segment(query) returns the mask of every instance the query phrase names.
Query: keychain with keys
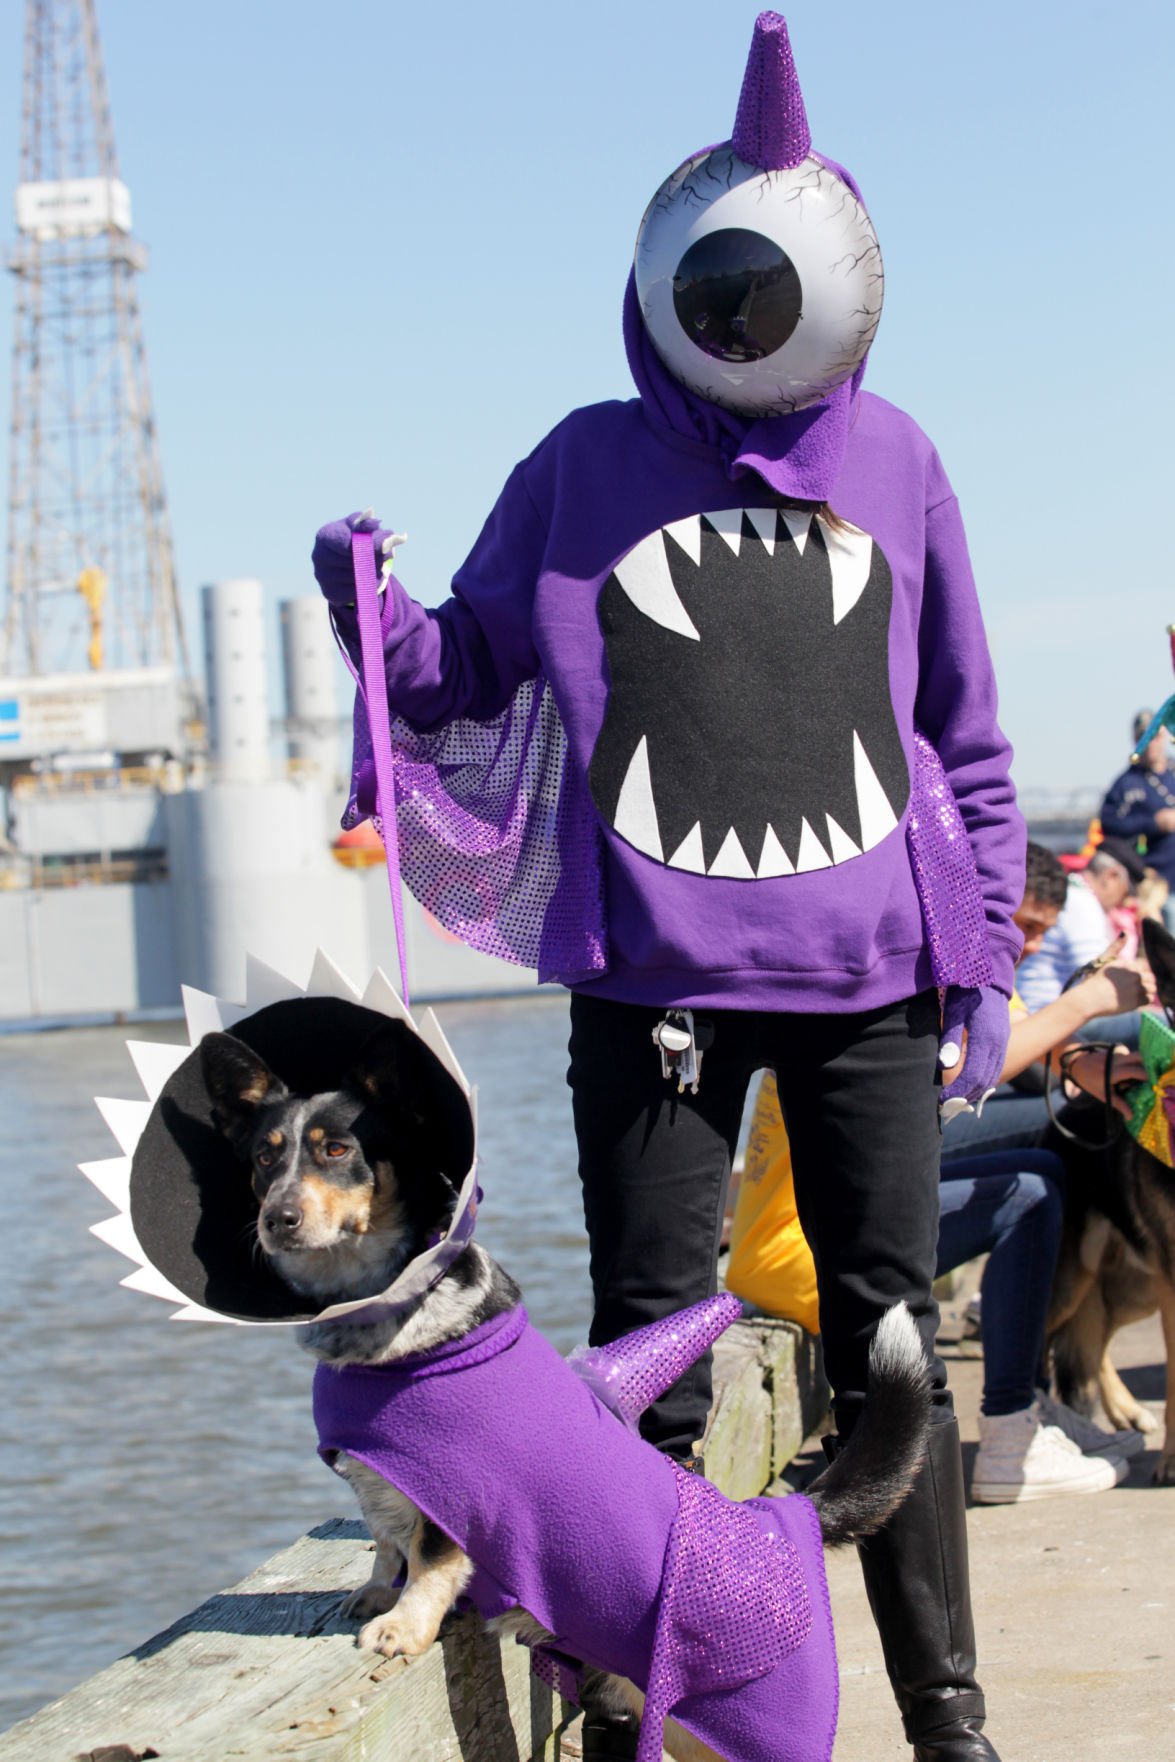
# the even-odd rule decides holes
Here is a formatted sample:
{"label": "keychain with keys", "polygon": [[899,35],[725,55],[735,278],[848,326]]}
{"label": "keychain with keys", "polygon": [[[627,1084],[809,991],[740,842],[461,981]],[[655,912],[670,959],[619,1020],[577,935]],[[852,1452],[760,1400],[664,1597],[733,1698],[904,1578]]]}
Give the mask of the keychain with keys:
{"label": "keychain with keys", "polygon": [[703,1052],[698,1048],[692,1009],[672,1009],[654,1028],[652,1034],[653,1042],[660,1054],[663,1078],[670,1079],[676,1078],[679,1093],[684,1093],[688,1085],[692,1093],[697,1093]]}

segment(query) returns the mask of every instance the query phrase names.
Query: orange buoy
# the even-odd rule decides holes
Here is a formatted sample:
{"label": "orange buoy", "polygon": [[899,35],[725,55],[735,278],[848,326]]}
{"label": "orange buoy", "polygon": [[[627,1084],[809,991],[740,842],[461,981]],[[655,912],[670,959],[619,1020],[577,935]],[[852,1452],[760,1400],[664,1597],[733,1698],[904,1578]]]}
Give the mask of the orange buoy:
{"label": "orange buoy", "polygon": [[341,833],[334,841],[331,848],[335,860],[345,867],[356,869],[364,869],[381,864],[384,860],[384,846],[371,820],[365,820],[356,826]]}

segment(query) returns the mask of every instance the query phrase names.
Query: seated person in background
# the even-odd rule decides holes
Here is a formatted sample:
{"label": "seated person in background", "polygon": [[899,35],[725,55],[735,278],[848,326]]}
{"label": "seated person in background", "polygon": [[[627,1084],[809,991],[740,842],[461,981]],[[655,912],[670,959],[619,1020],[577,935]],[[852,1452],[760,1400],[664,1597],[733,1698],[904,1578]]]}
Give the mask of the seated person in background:
{"label": "seated person in background", "polygon": [[[1140,1433],[1106,1433],[1037,1389],[1047,1309],[1061,1230],[1063,1167],[1049,1152],[1028,1150],[973,1157],[943,1170],[937,1272],[940,1276],[982,1253],[989,1255],[982,1286],[981,1321],[985,1366],[979,1449],[972,1476],[972,1497],[980,1503],[1002,1503],[1111,1489],[1126,1474],[1125,1457],[1145,1445]],[[787,1137],[773,1074],[765,1074],[757,1100],[734,1215],[726,1287],[768,1313],[794,1320],[811,1332],[819,1332],[817,1272],[798,1218]]]}
{"label": "seated person in background", "polygon": [[1032,953],[1021,956],[1016,988],[1025,1008],[1032,1013],[1055,1001],[1074,974],[1102,954],[1118,933],[1109,914],[1122,906],[1145,876],[1145,866],[1127,841],[1108,837],[1093,853],[1086,868],[1069,877],[1063,906],[1057,919]]}
{"label": "seated person in background", "polygon": [[[1144,840],[1145,861],[1168,885],[1168,900],[1175,881],[1175,778],[1168,769],[1169,739],[1166,729],[1161,727],[1140,755],[1112,782],[1101,807],[1100,818],[1104,833],[1133,844]],[[1134,718],[1133,737],[1136,742],[1144,736],[1153,716],[1144,709]],[[1175,906],[1169,903],[1163,917],[1168,929],[1175,933]]]}
{"label": "seated person in background", "polygon": [[[1154,999],[1154,981],[1145,963],[1114,960],[1030,1014],[1021,1002],[1020,973],[1047,941],[1068,898],[1068,877],[1055,854],[1032,841],[1027,846],[1025,891],[1014,920],[1025,938],[1012,1005],[1012,1027],[1000,1086],[979,1112],[962,1113],[944,1126],[943,1164],[981,1151],[1035,1146],[1049,1121],[1042,1089],[1045,1061],[1057,1070],[1061,1055],[1081,1040],[1095,1021],[1106,1029],[1097,1037],[1119,1043],[1118,1024],[1105,1018],[1125,1016]],[[1093,1049],[1071,1061],[1071,1078],[1089,1094],[1104,1100],[1105,1053]],[[1115,1059],[1114,1082],[1141,1081],[1142,1067],[1136,1056]],[[1009,1085],[1038,1066],[1040,1080],[1026,1092]],[[1112,930],[1087,959],[1102,956],[1113,939]]]}

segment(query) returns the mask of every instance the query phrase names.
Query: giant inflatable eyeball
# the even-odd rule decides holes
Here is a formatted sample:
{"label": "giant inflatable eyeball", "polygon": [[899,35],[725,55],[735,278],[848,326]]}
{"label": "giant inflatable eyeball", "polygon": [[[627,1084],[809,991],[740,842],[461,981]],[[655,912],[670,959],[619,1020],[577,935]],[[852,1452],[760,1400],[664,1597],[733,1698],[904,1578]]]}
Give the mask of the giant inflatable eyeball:
{"label": "giant inflatable eyeball", "polygon": [[636,289],[646,329],[664,365],[687,389],[735,413],[755,417],[794,412],[821,400],[854,373],[870,348],[880,317],[884,279],[880,248],[867,212],[844,182],[812,155],[792,169],[766,171],[747,164],[727,145],[687,159],[661,186],[644,215],[635,250]]}

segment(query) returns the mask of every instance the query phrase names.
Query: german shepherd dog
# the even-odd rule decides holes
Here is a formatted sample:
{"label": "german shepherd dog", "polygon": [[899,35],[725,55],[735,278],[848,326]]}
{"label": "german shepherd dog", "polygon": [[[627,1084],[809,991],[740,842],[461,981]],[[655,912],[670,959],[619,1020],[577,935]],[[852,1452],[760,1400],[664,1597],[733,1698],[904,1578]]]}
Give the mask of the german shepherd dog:
{"label": "german shepherd dog", "polygon": [[[1165,1437],[1154,1479],[1159,1485],[1175,1483],[1175,1173],[1122,1129],[1106,1152],[1083,1151],[1070,1144],[1057,1145],[1065,1159],[1067,1178],[1064,1229],[1052,1296],[1048,1327],[1060,1400],[1090,1414],[1098,1394],[1112,1427],[1150,1432],[1156,1428],[1154,1416],[1133,1397],[1109,1360],[1109,1345],[1117,1329],[1160,1312],[1167,1365]],[[1144,922],[1144,947],[1155,977],[1159,1001],[1175,1023],[1175,939],[1156,922]]]}
{"label": "german shepherd dog", "polygon": [[[293,1094],[256,1053],[230,1034],[210,1033],[201,1042],[202,1065],[216,1124],[250,1177],[258,1208],[258,1246],[287,1283],[319,1306],[377,1295],[450,1219],[455,1193],[423,1154],[420,1117],[396,1064],[396,1043],[377,1030],[339,1090],[317,1095]],[[807,1493],[817,1512],[826,1545],[858,1540],[879,1530],[906,1497],[924,1455],[929,1418],[929,1378],[920,1338],[907,1309],[899,1304],[884,1317],[872,1347],[866,1408],[846,1447]],[[357,1643],[388,1656],[421,1654],[436,1638],[442,1621],[474,1570],[462,1550],[397,1489],[366,1465],[343,1452],[334,1464],[353,1487],[377,1546],[371,1581],[349,1597],[343,1613],[362,1623]],[[300,1343],[324,1363],[379,1365],[453,1341],[520,1303],[520,1289],[477,1242],[470,1242],[432,1289],[407,1309],[367,1311],[300,1327]],[[639,1711],[643,1698],[630,1682],[592,1672],[596,1700]],[[670,1719],[664,1741],[679,1762],[706,1762],[716,1754]],[[538,1643],[552,1637],[518,1610],[499,1623]]]}

